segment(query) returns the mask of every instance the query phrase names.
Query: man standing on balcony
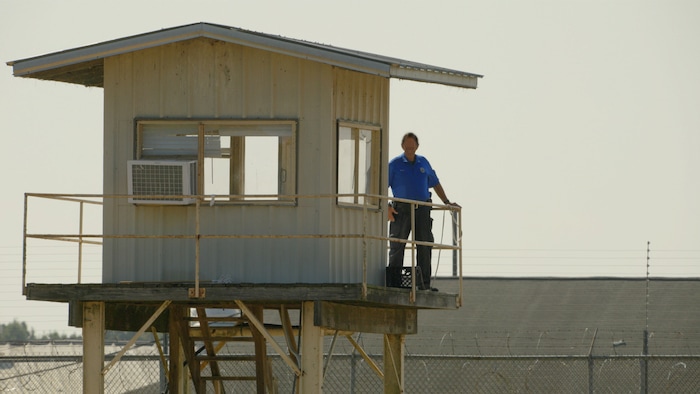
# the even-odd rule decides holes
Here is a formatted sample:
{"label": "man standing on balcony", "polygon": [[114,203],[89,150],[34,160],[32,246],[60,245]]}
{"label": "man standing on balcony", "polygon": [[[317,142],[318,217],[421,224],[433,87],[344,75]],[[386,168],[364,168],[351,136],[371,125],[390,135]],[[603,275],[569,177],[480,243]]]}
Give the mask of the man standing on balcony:
{"label": "man standing on balcony", "polygon": [[[397,198],[414,200],[422,202],[431,202],[431,195],[429,188],[433,189],[444,204],[460,206],[454,202],[450,202],[435,172],[426,158],[415,153],[419,146],[418,137],[413,133],[409,132],[403,136],[401,146],[404,152],[390,161],[388,171],[389,175],[388,184],[392,191],[392,195]],[[389,205],[388,218],[390,222],[390,238],[407,239],[411,231],[411,214],[412,204],[396,201]],[[415,212],[415,232],[414,236],[416,241],[433,242],[431,208],[427,205],[413,205]],[[390,242],[389,267],[387,281],[387,285],[399,287],[401,281],[401,269],[403,265],[405,246],[405,242]],[[420,267],[421,275],[416,277],[416,285],[420,290],[439,290],[430,286],[431,274],[431,259],[432,247],[425,245],[417,245],[417,266]]]}

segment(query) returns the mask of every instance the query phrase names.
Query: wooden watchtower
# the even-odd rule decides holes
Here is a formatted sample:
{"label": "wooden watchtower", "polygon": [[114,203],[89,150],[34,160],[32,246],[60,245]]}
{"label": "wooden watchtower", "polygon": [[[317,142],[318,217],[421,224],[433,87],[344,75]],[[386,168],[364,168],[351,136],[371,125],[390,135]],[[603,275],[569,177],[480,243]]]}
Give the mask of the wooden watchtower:
{"label": "wooden watchtower", "polygon": [[[259,393],[275,392],[266,352],[268,346],[277,352],[298,378],[299,393],[322,392],[323,334],[366,332],[386,334],[383,371],[385,393],[403,390],[403,335],[417,333],[417,310],[427,308],[457,309],[461,295],[385,287],[388,136],[390,77],[476,89],[478,75],[378,55],[205,23],[196,23],[11,62],[15,76],[64,82],[104,88],[104,189],[99,198],[102,209],[103,234],[63,234],[58,238],[85,242],[97,239],[102,243],[102,283],[23,283],[26,298],[70,303],[70,324],[84,329],[84,392],[101,392],[110,365],[104,365],[103,330],[143,331],[149,329],[170,333],[169,393],[186,392],[190,378],[197,392],[206,392],[207,385],[223,392],[227,382],[245,378],[225,375],[222,363],[241,361],[221,353],[219,344],[249,337],[255,348],[255,375],[251,377]],[[274,332],[264,321],[271,311],[279,315],[280,329]],[[208,316],[211,309],[237,310],[237,316]],[[292,324],[289,311],[299,311],[299,324]],[[285,349],[274,340],[275,334],[286,338]],[[196,343],[207,351],[195,354]],[[73,200],[95,196],[72,195]]]}

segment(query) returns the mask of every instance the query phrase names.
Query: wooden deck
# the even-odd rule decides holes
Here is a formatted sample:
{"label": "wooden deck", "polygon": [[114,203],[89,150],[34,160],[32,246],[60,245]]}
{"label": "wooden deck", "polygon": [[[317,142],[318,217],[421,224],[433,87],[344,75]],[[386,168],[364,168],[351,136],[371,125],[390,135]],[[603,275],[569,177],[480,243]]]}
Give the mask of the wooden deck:
{"label": "wooden deck", "polygon": [[203,296],[198,298],[191,297],[194,282],[137,282],[112,284],[48,284],[30,283],[26,285],[25,294],[28,300],[63,302],[77,302],[96,301],[144,304],[156,304],[169,300],[176,303],[186,303],[195,306],[213,306],[219,304],[230,304],[237,300],[259,304],[292,304],[304,301],[328,301],[389,308],[442,309],[456,309],[458,305],[458,295],[443,292],[417,291],[415,303],[410,301],[410,289],[393,288],[378,286],[367,286],[366,297],[363,297],[362,284],[244,284],[200,283],[200,291]]}
{"label": "wooden deck", "polygon": [[368,286],[364,297],[362,284],[242,284],[200,283],[200,293],[203,297],[193,298],[193,282],[180,282],[176,283],[159,282],[155,283],[85,284],[45,284],[29,283],[24,290],[28,300],[64,302],[69,304],[69,326],[83,327],[83,304],[93,302],[105,303],[105,328],[109,330],[136,331],[147,321],[164,302],[171,302],[171,307],[151,324],[158,332],[169,332],[170,312],[175,308],[215,308],[238,309],[238,302],[266,310],[299,310],[304,302],[313,301],[316,305],[317,324],[322,327],[352,331],[415,334],[418,309],[458,309],[458,295],[443,292],[417,291],[415,302],[411,302],[410,289]]}

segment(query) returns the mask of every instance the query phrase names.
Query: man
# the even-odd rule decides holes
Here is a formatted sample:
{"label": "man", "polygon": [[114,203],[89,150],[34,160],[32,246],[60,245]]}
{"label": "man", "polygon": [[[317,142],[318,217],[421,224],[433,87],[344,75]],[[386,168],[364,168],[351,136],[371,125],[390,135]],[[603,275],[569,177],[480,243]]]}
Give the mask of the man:
{"label": "man", "polygon": [[[403,136],[401,146],[404,152],[390,161],[388,170],[389,176],[388,183],[394,197],[425,202],[429,202],[431,195],[429,188],[433,189],[444,204],[459,206],[448,199],[435,172],[426,158],[415,153],[419,146],[418,138],[415,134],[409,132]],[[390,238],[407,239],[411,230],[411,204],[402,202],[393,202],[388,208],[388,218],[390,222]],[[431,260],[432,246],[417,245],[417,265],[421,271],[421,276],[416,278],[417,287],[422,290],[439,290],[430,286],[431,274]],[[431,207],[426,205],[415,206],[415,241],[433,242],[432,225],[432,220],[430,216]],[[406,244],[402,242],[391,242],[389,258],[390,276],[387,280],[388,284],[394,286],[400,283],[401,268],[403,264],[404,254]]]}

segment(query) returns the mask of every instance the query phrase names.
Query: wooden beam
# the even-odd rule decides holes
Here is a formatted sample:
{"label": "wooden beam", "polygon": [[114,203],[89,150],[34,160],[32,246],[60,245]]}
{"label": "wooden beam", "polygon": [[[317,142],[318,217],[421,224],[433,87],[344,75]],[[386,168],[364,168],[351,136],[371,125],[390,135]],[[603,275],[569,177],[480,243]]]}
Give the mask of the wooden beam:
{"label": "wooden beam", "polygon": [[314,324],[314,320],[315,310],[313,301],[304,301],[302,305],[301,344],[301,366],[303,372],[299,379],[300,393],[321,393],[323,380],[323,338],[321,328]]}
{"label": "wooden beam", "polygon": [[[266,379],[265,379],[267,355],[267,350],[265,337],[263,336],[262,332],[253,326],[252,330],[254,341],[256,373],[256,388],[258,394],[266,394]],[[253,314],[254,318],[264,324],[263,307],[258,305],[254,305],[249,308]]]}
{"label": "wooden beam", "polygon": [[151,326],[151,330],[161,361],[161,365],[164,370],[165,378],[166,376],[166,381],[170,379],[169,373],[168,366],[165,355],[156,329],[154,328],[156,327]]}
{"label": "wooden beam", "polygon": [[291,359],[298,364],[298,346],[296,340],[294,336],[296,331],[292,325],[291,320],[289,316],[289,312],[286,306],[283,304],[280,308],[279,313],[283,328],[283,331]]}
{"label": "wooden beam", "polygon": [[374,361],[364,350],[355,340],[349,333],[346,336],[347,339],[360,354],[367,363],[375,372],[380,378],[384,378],[384,374],[380,368],[376,364]]}
{"label": "wooden beam", "polygon": [[284,351],[274,339],[266,330],[263,323],[259,321],[248,307],[240,300],[234,300],[243,313],[248,316],[249,321],[265,338],[271,346],[279,354],[282,359],[294,372],[297,376],[301,375],[301,371],[297,365],[293,361]]}
{"label": "wooden beam", "polygon": [[[208,305],[219,303],[230,304],[231,300],[236,300],[274,305],[300,303],[305,300],[314,299],[351,303],[361,303],[394,307],[403,307],[423,309],[457,309],[457,295],[439,292],[417,292],[415,303],[409,300],[409,292],[405,289],[368,285],[365,297],[361,283],[348,284],[225,284],[205,283],[206,289],[206,298],[198,302]],[[165,300],[189,303],[196,301],[188,296],[188,290],[194,283],[184,282],[169,283],[157,282],[158,283],[78,284],[45,284],[29,283],[26,287],[26,299],[33,300],[64,302],[89,301],[104,301],[108,303],[118,303],[159,304]]]}
{"label": "wooden beam", "polygon": [[383,308],[345,304],[323,301],[315,302],[316,311],[314,323],[320,327],[345,331],[364,332],[387,334],[417,334],[417,310],[406,308]]}
{"label": "wooden beam", "polygon": [[104,393],[104,376],[102,373],[102,367],[104,364],[104,325],[105,307],[103,302],[87,302],[83,304],[83,319],[82,323],[83,347],[83,393],[95,393],[99,394]]}
{"label": "wooden beam", "polygon": [[160,314],[170,305],[171,301],[167,300],[161,306],[143,325],[133,336],[132,338],[120,351],[102,371],[103,374],[106,374],[112,366],[116,364],[126,352],[137,340],[151,325]]}
{"label": "wooden beam", "polygon": [[[298,336],[300,327],[295,328],[292,324],[289,314],[289,310],[286,305],[281,305],[279,311],[280,319],[282,323],[284,335],[289,353],[290,359],[298,365],[300,365],[299,347],[295,335]],[[293,392],[299,392],[299,379],[294,379],[294,385]]]}
{"label": "wooden beam", "polygon": [[170,374],[168,390],[168,393],[175,394],[188,393],[189,379],[185,367],[184,359],[186,360],[185,349],[182,345],[181,330],[181,325],[185,318],[184,313],[185,309],[179,306],[171,306],[169,309],[169,332],[170,336],[169,340],[170,356],[169,360],[170,364],[169,370]]}
{"label": "wooden beam", "polygon": [[390,334],[384,336],[384,394],[397,394],[404,393],[404,343],[405,337],[402,335],[396,335]]}
{"label": "wooden beam", "polygon": [[[111,302],[105,301],[105,329],[109,330],[133,332],[137,331],[149,317],[153,315],[160,305],[160,303],[152,303],[144,304]],[[82,327],[82,301],[69,301],[69,325],[77,327]],[[164,311],[151,325],[159,332],[168,332],[168,311]]]}
{"label": "wooden beam", "polygon": [[[213,380],[214,390],[217,394],[224,391],[222,382],[215,379],[222,376],[221,375],[218,363],[214,357],[216,356],[216,351],[211,339],[210,331],[207,319],[206,309],[202,307],[196,308],[197,315],[201,330],[203,334],[202,339],[208,356],[213,357],[210,364],[211,374]],[[200,365],[200,373],[202,369]]]}
{"label": "wooden beam", "polygon": [[[205,393],[204,381],[201,377],[199,363],[195,356],[194,343],[191,339],[189,333],[188,321],[185,319],[188,315],[188,306],[177,305],[172,307],[170,312],[172,316],[170,320],[171,332],[174,327],[178,331],[178,335],[183,354],[188,367],[193,384],[197,393]],[[174,367],[171,362],[171,371]]]}

